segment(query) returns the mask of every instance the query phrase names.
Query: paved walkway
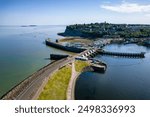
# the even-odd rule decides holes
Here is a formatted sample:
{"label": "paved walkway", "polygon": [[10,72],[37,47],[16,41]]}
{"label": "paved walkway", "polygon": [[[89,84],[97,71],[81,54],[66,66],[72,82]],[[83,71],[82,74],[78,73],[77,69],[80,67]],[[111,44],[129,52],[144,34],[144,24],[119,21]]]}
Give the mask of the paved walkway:
{"label": "paved walkway", "polygon": [[76,72],[75,67],[75,63],[73,60],[72,65],[72,73],[68,87],[67,92],[67,100],[74,100],[75,98],[75,94],[74,96],[75,91],[76,79],[78,78],[79,74],[79,72]]}

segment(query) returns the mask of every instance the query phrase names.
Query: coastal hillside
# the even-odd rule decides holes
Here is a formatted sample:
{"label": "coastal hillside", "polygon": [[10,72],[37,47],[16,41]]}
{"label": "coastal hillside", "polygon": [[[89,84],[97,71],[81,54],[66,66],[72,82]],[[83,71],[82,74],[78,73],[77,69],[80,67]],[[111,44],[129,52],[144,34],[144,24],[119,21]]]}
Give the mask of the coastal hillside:
{"label": "coastal hillside", "polygon": [[119,37],[126,38],[141,38],[150,37],[150,25],[134,24],[114,24],[103,22],[105,23],[99,23],[83,24],[79,24],[71,25],[67,26],[65,32],[63,33],[58,33],[59,35],[64,36],[78,36],[86,38],[115,38]]}

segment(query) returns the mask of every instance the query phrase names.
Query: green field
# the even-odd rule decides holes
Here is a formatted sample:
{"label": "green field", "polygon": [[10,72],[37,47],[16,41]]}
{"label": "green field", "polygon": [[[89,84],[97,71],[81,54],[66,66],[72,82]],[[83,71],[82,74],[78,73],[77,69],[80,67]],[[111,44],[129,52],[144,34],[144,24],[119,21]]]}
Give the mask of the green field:
{"label": "green field", "polygon": [[[45,86],[38,99],[39,100],[65,100],[66,98],[66,94],[68,86],[71,76],[72,69],[71,66],[66,66],[53,73],[52,75],[49,79],[48,83]],[[76,60],[75,63],[75,69],[77,72],[81,72],[83,69],[85,67],[89,65],[89,63],[85,61]]]}
{"label": "green field", "polygon": [[89,63],[87,61],[83,61],[77,60],[75,62],[75,69],[77,72],[81,72],[83,69],[84,68],[87,66],[89,66]]}
{"label": "green field", "polygon": [[50,78],[48,82],[44,88],[38,99],[41,100],[65,100],[66,98],[66,94],[70,78],[71,78],[71,70],[72,70],[70,66],[66,66],[62,68],[53,74]]}

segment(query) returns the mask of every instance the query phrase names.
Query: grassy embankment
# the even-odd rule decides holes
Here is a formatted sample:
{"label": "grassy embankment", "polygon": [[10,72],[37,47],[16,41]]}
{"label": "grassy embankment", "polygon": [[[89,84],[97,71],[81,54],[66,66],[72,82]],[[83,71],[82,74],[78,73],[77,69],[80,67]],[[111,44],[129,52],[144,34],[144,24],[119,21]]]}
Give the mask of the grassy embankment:
{"label": "grassy embankment", "polygon": [[75,62],[75,70],[78,72],[82,72],[83,68],[87,67],[88,65],[89,67],[89,63],[87,61],[83,61],[77,60]]}
{"label": "grassy embankment", "polygon": [[66,66],[62,68],[53,74],[44,88],[38,99],[41,100],[65,100],[66,98],[66,92],[68,87],[69,81],[71,77],[71,68],[70,66]]}
{"label": "grassy embankment", "polygon": [[[66,98],[66,94],[70,78],[71,78],[71,74],[72,70],[71,66],[66,66],[62,68],[53,74],[50,78],[48,82],[44,88],[38,99],[41,100],[65,100]],[[79,60],[75,61],[75,69],[77,72],[81,72],[83,68],[89,65],[89,63],[84,61],[80,61]]]}

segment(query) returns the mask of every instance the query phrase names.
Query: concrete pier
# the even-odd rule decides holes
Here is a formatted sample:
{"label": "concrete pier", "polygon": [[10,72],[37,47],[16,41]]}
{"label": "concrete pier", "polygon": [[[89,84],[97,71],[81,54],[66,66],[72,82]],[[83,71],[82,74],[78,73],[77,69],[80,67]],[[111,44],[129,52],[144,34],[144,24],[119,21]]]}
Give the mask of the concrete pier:
{"label": "concrete pier", "polygon": [[65,46],[52,42],[48,40],[45,40],[45,44],[48,46],[49,46],[59,49],[67,51],[76,53],[80,53],[86,50],[86,49],[79,48],[73,47],[69,47]]}
{"label": "concrete pier", "polygon": [[117,56],[123,57],[136,58],[144,58],[145,57],[145,53],[144,52],[138,53],[129,53],[115,52],[103,51],[105,50],[101,51],[103,50],[96,50],[100,53],[98,54],[104,55]]}
{"label": "concrete pier", "polygon": [[95,71],[94,72],[104,73],[106,71],[106,67],[101,65],[95,64],[91,64],[91,68]]}
{"label": "concrete pier", "polygon": [[65,55],[57,54],[50,54],[50,59],[53,60],[58,60],[69,57],[69,55]]}

